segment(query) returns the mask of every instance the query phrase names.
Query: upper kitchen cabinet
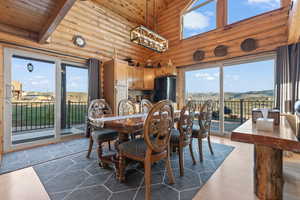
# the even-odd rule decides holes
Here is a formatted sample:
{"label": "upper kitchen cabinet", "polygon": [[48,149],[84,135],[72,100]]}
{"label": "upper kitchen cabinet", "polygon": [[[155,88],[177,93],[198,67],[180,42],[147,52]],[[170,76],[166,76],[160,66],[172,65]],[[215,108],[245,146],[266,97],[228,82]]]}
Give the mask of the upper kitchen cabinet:
{"label": "upper kitchen cabinet", "polygon": [[144,68],[144,79],[143,81],[144,85],[144,89],[147,90],[153,90],[154,88],[154,82],[155,74],[155,70],[150,68]]}

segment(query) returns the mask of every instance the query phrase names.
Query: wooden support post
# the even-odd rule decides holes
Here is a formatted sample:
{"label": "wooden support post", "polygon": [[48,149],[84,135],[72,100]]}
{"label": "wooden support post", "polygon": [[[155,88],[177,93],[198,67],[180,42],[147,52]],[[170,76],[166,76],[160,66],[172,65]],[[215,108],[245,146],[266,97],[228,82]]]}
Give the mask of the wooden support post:
{"label": "wooden support post", "polygon": [[254,162],[255,160],[254,169],[254,190],[257,196],[261,200],[283,200],[283,170],[282,163],[283,165],[282,156],[282,150],[269,147],[262,145],[258,145],[256,144],[254,148]]}

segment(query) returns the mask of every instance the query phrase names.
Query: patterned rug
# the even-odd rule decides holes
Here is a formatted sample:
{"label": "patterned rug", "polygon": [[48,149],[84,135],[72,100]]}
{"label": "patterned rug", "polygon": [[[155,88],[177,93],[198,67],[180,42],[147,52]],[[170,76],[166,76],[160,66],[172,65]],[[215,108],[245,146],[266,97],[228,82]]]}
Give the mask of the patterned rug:
{"label": "patterned rug", "polygon": [[[125,183],[121,183],[116,180],[113,169],[103,169],[98,166],[96,153],[94,150],[90,159],[86,159],[86,152],[77,153],[72,155],[33,166],[36,172],[40,178],[45,188],[52,200],[118,200],[140,200],[144,199],[144,173],[139,164],[135,164],[129,167],[126,173],[126,179]],[[232,151],[234,147],[221,144],[213,143],[214,156],[210,154],[207,143],[203,143],[204,161],[200,163],[198,154],[196,140],[194,147],[197,164],[193,166],[190,154],[189,149],[185,147],[185,176],[179,177],[179,167],[177,154],[172,154],[172,163],[175,179],[175,184],[169,186],[163,161],[153,165],[152,170],[152,199],[157,200],[172,200],[176,199],[185,200],[191,200],[195,195],[213,174],[226,158]]]}
{"label": "patterned rug", "polygon": [[74,154],[82,152],[87,150],[89,142],[88,138],[80,138],[82,139],[70,140],[72,141],[63,142],[55,144],[51,144],[46,146],[39,147],[26,150],[9,153],[5,154],[3,157],[2,163],[0,167],[0,174],[6,173],[32,166],[53,160],[65,157]]}

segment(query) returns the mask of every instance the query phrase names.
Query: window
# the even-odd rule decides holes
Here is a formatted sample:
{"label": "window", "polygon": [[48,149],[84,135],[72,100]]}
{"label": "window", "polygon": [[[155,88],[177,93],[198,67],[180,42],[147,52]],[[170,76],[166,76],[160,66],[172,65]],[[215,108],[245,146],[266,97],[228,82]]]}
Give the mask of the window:
{"label": "window", "polygon": [[212,30],[216,28],[216,0],[196,0],[185,10],[182,16],[182,35],[183,39]]}
{"label": "window", "polygon": [[280,8],[281,6],[280,0],[228,0],[228,24],[229,24],[245,19],[264,13],[272,10]]}

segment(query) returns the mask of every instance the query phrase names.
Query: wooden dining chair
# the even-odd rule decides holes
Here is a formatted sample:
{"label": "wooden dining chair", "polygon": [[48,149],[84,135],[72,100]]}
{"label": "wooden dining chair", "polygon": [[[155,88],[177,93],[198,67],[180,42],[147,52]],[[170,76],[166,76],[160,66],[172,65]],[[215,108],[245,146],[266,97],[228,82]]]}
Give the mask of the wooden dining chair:
{"label": "wooden dining chair", "polygon": [[[210,132],[211,127],[212,115],[213,109],[211,100],[207,100],[202,106],[199,113],[198,118],[198,124],[194,123],[193,128],[192,134],[192,138],[196,138],[198,140],[198,144],[200,161],[201,161],[202,163],[203,159],[202,140],[206,138],[207,138],[209,149],[212,155],[214,154],[213,151],[210,139],[211,130]],[[193,151],[192,146],[190,146],[190,151]]]}
{"label": "wooden dining chair", "polygon": [[148,113],[153,106],[153,104],[147,99],[142,99],[140,105],[140,113]]}
{"label": "wooden dining chair", "polygon": [[153,163],[163,159],[165,159],[166,163],[167,172],[169,179],[170,184],[174,183],[174,178],[171,166],[170,159],[170,140],[171,130],[173,126],[174,120],[174,112],[173,107],[170,101],[164,100],[154,105],[149,112],[146,119],[144,126],[144,137],[133,140],[120,144],[119,149],[119,181],[125,181],[124,171],[126,167],[125,164],[125,159],[127,158],[138,161],[142,162],[144,164],[145,172],[144,174],[146,190],[145,193],[145,200],[151,200],[151,167]]}
{"label": "wooden dining chair", "polygon": [[130,100],[126,99],[121,99],[123,100],[119,101],[118,106],[118,114],[119,116],[130,115],[138,113],[136,111],[136,107],[134,103]]}
{"label": "wooden dining chair", "polygon": [[[172,129],[172,133],[170,142],[171,148],[172,149],[176,149],[178,153],[179,156],[180,176],[184,176],[184,152],[183,154],[184,146],[185,148],[188,144],[190,146],[190,150],[192,150],[192,137],[191,139],[192,133],[193,123],[195,115],[196,106],[193,102],[189,102],[181,111],[180,113],[180,117],[178,123],[178,128],[176,129]],[[194,164],[196,163],[194,158],[193,151],[190,151],[191,156]]]}
{"label": "wooden dining chair", "polygon": [[89,137],[90,138],[89,147],[88,151],[87,156],[89,159],[92,150],[94,141],[97,141],[97,151],[99,160],[99,164],[101,167],[105,167],[106,165],[103,158],[102,144],[108,141],[109,147],[110,150],[110,142],[113,140],[117,139],[118,135],[118,133],[116,130],[104,128],[99,125],[96,124],[95,119],[98,119],[102,117],[106,114],[112,114],[112,111],[110,107],[104,99],[97,99],[92,101],[91,100],[88,111],[88,121],[89,125],[88,125],[91,130],[91,133]]}

